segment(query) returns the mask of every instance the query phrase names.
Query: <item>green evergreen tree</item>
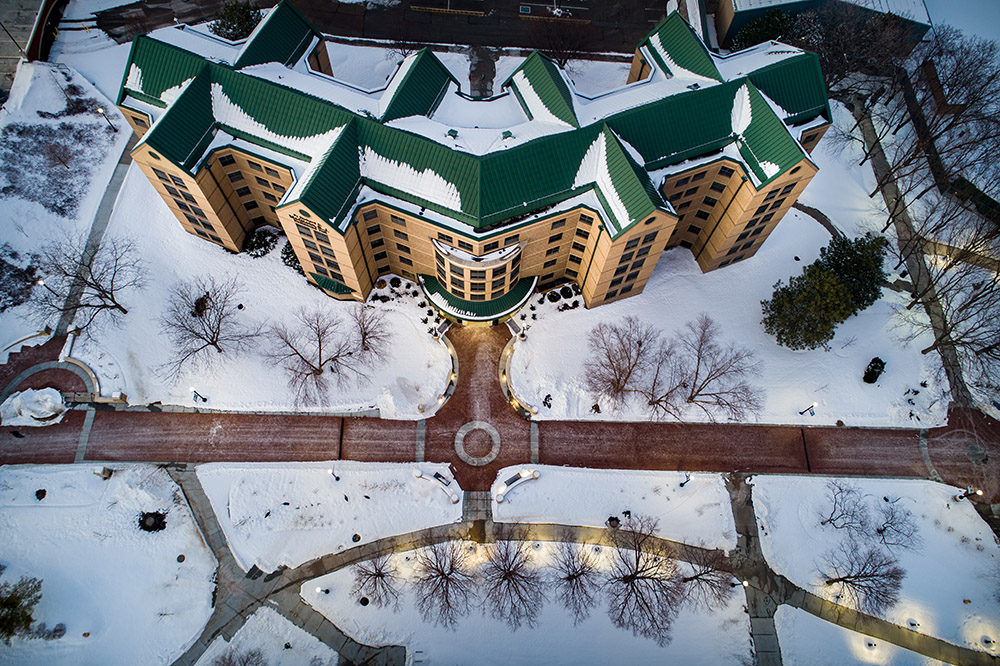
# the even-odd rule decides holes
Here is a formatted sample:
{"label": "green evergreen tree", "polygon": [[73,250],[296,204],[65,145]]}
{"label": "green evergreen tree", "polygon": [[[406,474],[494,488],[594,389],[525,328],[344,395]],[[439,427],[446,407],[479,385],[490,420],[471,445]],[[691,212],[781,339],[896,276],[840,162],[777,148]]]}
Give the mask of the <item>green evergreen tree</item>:
{"label": "green evergreen tree", "polygon": [[794,350],[822,348],[828,349],[827,343],[833,338],[836,326],[846,320],[852,313],[852,300],[850,290],[836,274],[816,261],[804,269],[802,275],[790,278],[787,286],[776,282],[772,298],[761,302],[763,313],[763,325],[766,332],[774,336],[779,344]]}
{"label": "green evergreen tree", "polygon": [[209,28],[212,33],[225,39],[232,41],[243,39],[250,35],[262,17],[262,13],[251,0],[228,0],[216,15],[216,20],[210,24]]}
{"label": "green evergreen tree", "polygon": [[843,237],[835,237],[826,248],[821,249],[819,263],[837,275],[851,294],[852,310],[850,314],[854,315],[875,303],[881,295],[881,285],[888,278],[883,266],[886,250],[885,239],[870,232],[864,236],[854,239]]}
{"label": "green evergreen tree", "polygon": [[41,580],[23,576],[15,585],[7,582],[0,583],[0,636],[5,644],[9,645],[13,637],[18,634],[27,631],[33,621],[33,611],[35,606],[41,598]]}
{"label": "green evergreen tree", "polygon": [[770,40],[781,40],[788,41],[794,24],[794,18],[781,10],[774,9],[751,21],[740,30],[732,40],[732,49],[736,51],[751,47]]}

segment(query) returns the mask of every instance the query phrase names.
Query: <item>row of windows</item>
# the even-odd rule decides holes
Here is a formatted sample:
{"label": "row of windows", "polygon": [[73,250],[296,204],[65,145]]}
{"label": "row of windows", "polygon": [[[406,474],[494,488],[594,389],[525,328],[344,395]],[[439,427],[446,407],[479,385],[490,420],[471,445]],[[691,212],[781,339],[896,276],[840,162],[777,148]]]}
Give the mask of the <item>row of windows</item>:
{"label": "row of windows", "polygon": [[[264,173],[273,178],[280,178],[281,176],[277,170],[262,165],[251,160],[247,160],[248,166],[253,170]],[[230,155],[223,155],[219,157],[219,164],[223,166],[231,166],[237,162],[234,157]]]}

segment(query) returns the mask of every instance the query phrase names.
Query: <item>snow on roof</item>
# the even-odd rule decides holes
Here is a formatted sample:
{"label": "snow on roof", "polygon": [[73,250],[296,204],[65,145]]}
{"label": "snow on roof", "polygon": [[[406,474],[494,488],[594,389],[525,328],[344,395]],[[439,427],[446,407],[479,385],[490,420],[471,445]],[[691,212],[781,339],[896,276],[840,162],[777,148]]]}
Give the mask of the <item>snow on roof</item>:
{"label": "snow on roof", "polygon": [[235,44],[200,30],[196,30],[186,25],[178,25],[160,29],[150,32],[149,36],[157,40],[200,55],[207,59],[232,65],[236,60],[244,44]]}
{"label": "snow on roof", "polygon": [[470,264],[474,264],[483,268],[487,268],[496,263],[501,263],[507,260],[513,255],[520,251],[521,247],[519,243],[515,243],[493,251],[484,255],[476,255],[461,249],[454,247],[436,239],[432,239],[432,243],[437,251],[443,255],[451,257],[463,263]]}
{"label": "snow on roof", "polygon": [[384,115],[404,78],[416,59],[418,54],[411,54],[400,63],[396,71],[390,79],[387,86],[380,97],[377,115],[380,117]]}
{"label": "snow on roof", "polygon": [[723,56],[712,54],[715,63],[720,73],[727,81],[743,77],[754,71],[792,57],[804,54],[804,50],[775,41],[769,41],[732,54]]}
{"label": "snow on roof", "polygon": [[[843,0],[853,4],[884,13],[890,13],[930,25],[930,20],[923,0]],[[734,9],[741,11],[765,8],[778,7],[791,4],[800,4],[804,0],[733,0]]]}
{"label": "snow on roof", "polygon": [[564,128],[572,128],[572,125],[556,116],[544,103],[522,70],[515,73],[511,79],[533,118],[539,122],[563,127]]}
{"label": "snow on roof", "polygon": [[414,195],[451,210],[462,211],[461,196],[457,187],[429,168],[419,172],[406,163],[386,158],[376,152],[368,145],[359,149],[361,175],[374,181]]}
{"label": "snow on roof", "polygon": [[573,188],[582,187],[594,183],[600,190],[608,205],[615,222],[609,230],[612,234],[628,225],[630,221],[630,216],[612,181],[607,162],[607,135],[602,131],[588,149],[581,163],[573,184]]}

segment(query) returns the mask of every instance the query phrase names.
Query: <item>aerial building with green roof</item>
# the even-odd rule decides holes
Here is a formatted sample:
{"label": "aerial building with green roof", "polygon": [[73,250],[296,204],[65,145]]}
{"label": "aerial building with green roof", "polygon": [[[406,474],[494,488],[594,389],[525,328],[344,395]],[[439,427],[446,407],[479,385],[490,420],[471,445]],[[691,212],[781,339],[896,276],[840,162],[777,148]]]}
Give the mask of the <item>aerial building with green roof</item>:
{"label": "aerial building with green roof", "polygon": [[185,230],[236,253],[253,230],[269,225],[285,232],[309,280],[337,299],[365,299],[381,275],[398,274],[420,283],[430,301],[450,318],[493,323],[511,315],[536,291],[576,282],[588,307],[640,293],[664,248],[688,247],[705,272],[751,257],[817,171],[808,153],[830,123],[830,111],[815,55],[773,42],[724,58],[711,53],[678,13],[666,17],[636,49],[628,82],[595,98],[582,95],[554,61],[537,52],[524,59],[492,98],[475,98],[463,92],[459,77],[427,48],[404,58],[382,89],[368,91],[338,79],[330,64],[326,41],[288,1],[273,7],[246,41],[228,43],[197,27],[175,26],[135,38],[117,102],[140,139],[131,154]]}

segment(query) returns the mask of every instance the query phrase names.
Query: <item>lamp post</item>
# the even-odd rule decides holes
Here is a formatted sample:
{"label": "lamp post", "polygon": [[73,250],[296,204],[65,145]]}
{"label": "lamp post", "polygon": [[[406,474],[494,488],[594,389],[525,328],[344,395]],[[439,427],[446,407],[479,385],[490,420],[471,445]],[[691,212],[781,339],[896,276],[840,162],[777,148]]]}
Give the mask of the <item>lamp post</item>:
{"label": "lamp post", "polygon": [[798,412],[801,415],[803,415],[807,412],[809,412],[810,416],[815,416],[815,407],[819,404],[816,402],[814,402],[806,408]]}
{"label": "lamp post", "polygon": [[207,402],[207,398],[202,395],[192,386],[189,390],[192,391],[195,401],[201,400],[203,403]]}
{"label": "lamp post", "polygon": [[979,489],[974,489],[970,486],[968,486],[965,491],[953,497],[954,501],[960,501],[973,495],[979,496],[983,496],[983,490]]}
{"label": "lamp post", "polygon": [[97,111],[107,122],[114,132],[118,132],[117,128],[111,121],[107,116],[103,107],[97,107]]}
{"label": "lamp post", "polygon": [[47,290],[53,295],[57,297],[57,298],[61,298],[60,295],[47,285],[43,279],[38,279],[35,283],[36,285],[44,287]]}

